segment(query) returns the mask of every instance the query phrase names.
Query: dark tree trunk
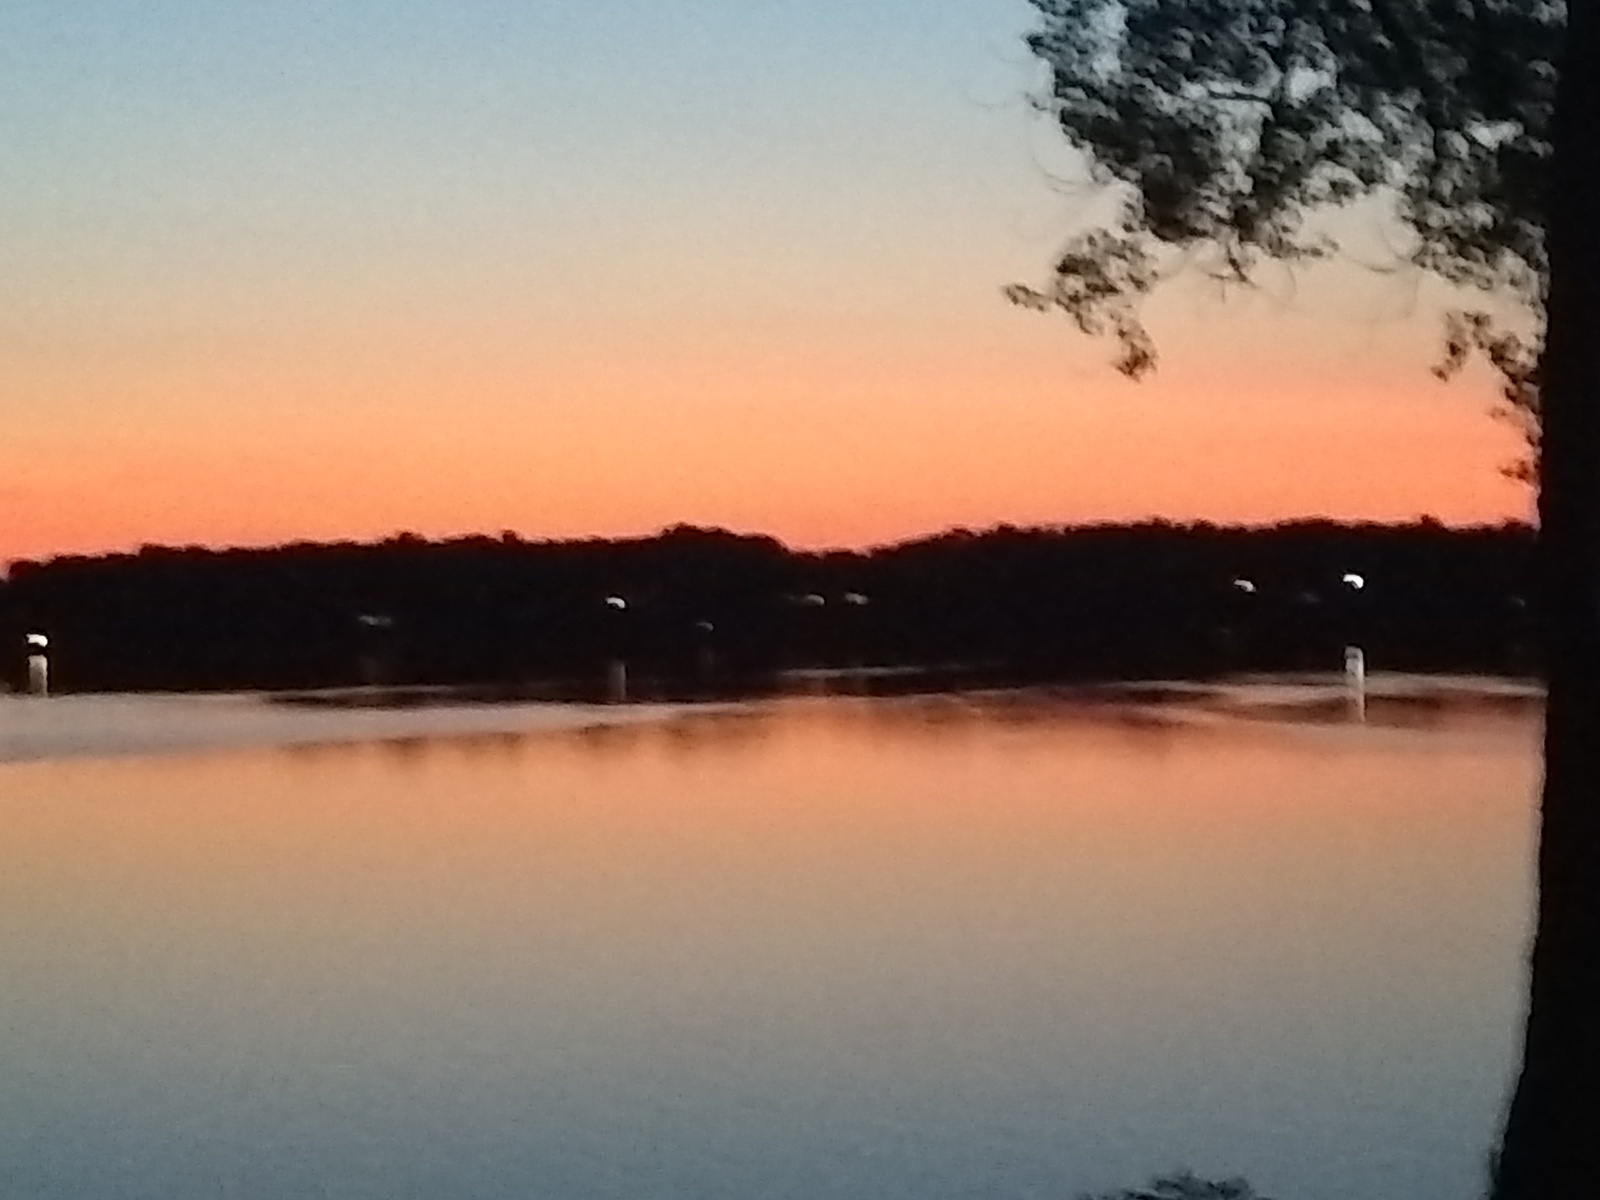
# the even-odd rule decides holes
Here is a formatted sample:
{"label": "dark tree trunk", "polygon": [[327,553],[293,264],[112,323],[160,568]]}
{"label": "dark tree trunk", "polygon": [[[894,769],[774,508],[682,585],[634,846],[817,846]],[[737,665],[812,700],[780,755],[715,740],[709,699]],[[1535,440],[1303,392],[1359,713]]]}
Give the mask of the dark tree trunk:
{"label": "dark tree trunk", "polygon": [[1599,0],[1570,0],[1568,41],[1553,132],[1556,150],[1548,218],[1549,260],[1548,327],[1541,381],[1543,432],[1540,509],[1549,687],[1538,877],[1538,921],[1531,959],[1529,1004],[1523,1067],[1507,1120],[1494,1189],[1495,1200],[1591,1200],[1600,1195],[1600,41]]}

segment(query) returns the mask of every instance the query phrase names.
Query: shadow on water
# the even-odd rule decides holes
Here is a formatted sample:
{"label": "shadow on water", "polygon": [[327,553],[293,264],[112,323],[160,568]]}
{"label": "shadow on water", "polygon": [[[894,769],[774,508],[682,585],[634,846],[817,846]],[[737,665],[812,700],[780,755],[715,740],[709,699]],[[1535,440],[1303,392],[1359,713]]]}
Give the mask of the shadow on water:
{"label": "shadow on water", "polygon": [[[1269,718],[1308,721],[1346,720],[1351,692],[1342,676],[1331,673],[1256,675],[1189,680],[1046,680],[990,666],[949,665],[920,668],[881,668],[777,671],[711,678],[665,674],[628,676],[625,688],[617,687],[615,676],[557,678],[519,682],[289,690],[262,694],[273,704],[308,708],[405,710],[450,705],[491,705],[547,703],[607,705],[722,704],[795,697],[929,697],[934,706],[977,695],[995,696],[991,710],[1004,707],[1019,715],[1042,703],[1130,704],[1143,710],[1201,705]],[[1542,702],[1542,687],[1532,679],[1463,675],[1389,674],[1377,674],[1363,690],[1371,723],[1409,723],[1431,712],[1462,711],[1521,713]]]}
{"label": "shadow on water", "polygon": [[1321,728],[1426,731],[1473,720],[1538,715],[1544,699],[1538,686],[1518,680],[1375,675],[1358,704],[1339,676],[1252,677],[1207,683],[1181,682],[1042,685],[1003,680],[990,674],[947,670],[923,672],[810,672],[773,675],[713,689],[669,679],[640,679],[626,701],[607,700],[593,684],[362,689],[271,694],[263,698],[269,706],[329,716],[367,712],[409,715],[425,723],[432,714],[571,706],[588,715],[569,728],[456,732],[447,728],[397,739],[406,742],[433,739],[465,747],[504,750],[524,737],[563,735],[604,753],[646,739],[682,747],[757,739],[778,713],[813,701],[844,720],[944,741],[969,731],[999,727],[1019,732],[1043,731],[1075,720],[1148,738],[1218,722]]}

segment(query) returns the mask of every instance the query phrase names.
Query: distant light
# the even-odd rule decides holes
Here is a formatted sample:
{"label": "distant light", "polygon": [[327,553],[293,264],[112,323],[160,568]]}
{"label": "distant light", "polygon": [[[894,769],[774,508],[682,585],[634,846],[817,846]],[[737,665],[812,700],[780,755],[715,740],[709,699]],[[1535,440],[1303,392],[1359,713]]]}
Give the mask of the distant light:
{"label": "distant light", "polygon": [[848,592],[843,595],[843,600],[846,605],[861,607],[868,606],[871,602],[870,597],[865,594],[858,592]]}
{"label": "distant light", "polygon": [[624,611],[628,608],[628,604],[625,598],[613,595],[606,597],[605,604],[610,608],[617,611]]}
{"label": "distant light", "polygon": [[1347,586],[1356,591],[1363,590],[1366,586],[1366,580],[1363,575],[1354,573],[1348,573],[1343,576],[1343,583]]}
{"label": "distant light", "polygon": [[394,624],[394,618],[385,614],[359,614],[358,621],[361,625],[368,628],[379,628],[383,629],[392,628]]}
{"label": "distant light", "polygon": [[1246,594],[1256,594],[1258,590],[1257,585],[1251,580],[1244,578],[1238,578],[1233,581],[1233,587],[1239,591]]}
{"label": "distant light", "polygon": [[47,635],[40,633],[30,633],[26,635],[26,643],[30,648],[43,649],[48,648],[49,642]]}
{"label": "distant light", "polygon": [[823,595],[815,593],[805,595],[801,599],[801,604],[812,607],[821,607],[826,605],[826,599]]}
{"label": "distant light", "polygon": [[714,623],[708,620],[701,620],[696,622],[695,627],[698,631],[705,633],[711,633],[715,631],[715,627]]}

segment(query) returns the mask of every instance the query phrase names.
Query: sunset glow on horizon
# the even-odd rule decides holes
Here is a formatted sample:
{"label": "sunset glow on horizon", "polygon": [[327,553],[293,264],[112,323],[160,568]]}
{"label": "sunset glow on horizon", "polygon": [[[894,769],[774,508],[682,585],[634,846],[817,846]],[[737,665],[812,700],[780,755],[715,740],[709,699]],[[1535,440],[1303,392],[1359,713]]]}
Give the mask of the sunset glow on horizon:
{"label": "sunset glow on horizon", "polygon": [[1441,386],[1426,371],[1437,352],[1438,299],[1348,264],[1261,294],[1223,298],[1182,283],[1150,313],[1164,365],[1151,382],[1129,385],[1068,322],[1008,307],[1000,286],[1040,276],[1086,204],[1049,183],[1050,137],[1024,100],[1037,81],[1020,41],[1031,10],[1014,0],[877,0],[872,4],[656,6],[620,0],[534,12],[505,0],[288,2],[265,10],[193,0],[22,2],[0,15],[0,134],[12,149],[14,183],[0,198],[0,338],[8,365],[0,384],[0,560],[171,544],[237,545],[514,531],[529,538],[642,534],[682,522],[772,534],[797,547],[864,546],[949,528],[1163,518],[1258,523],[1302,517],[1478,523],[1529,517],[1532,494],[1497,471],[1519,451],[1514,432],[1489,418],[1495,387],[1481,374]]}

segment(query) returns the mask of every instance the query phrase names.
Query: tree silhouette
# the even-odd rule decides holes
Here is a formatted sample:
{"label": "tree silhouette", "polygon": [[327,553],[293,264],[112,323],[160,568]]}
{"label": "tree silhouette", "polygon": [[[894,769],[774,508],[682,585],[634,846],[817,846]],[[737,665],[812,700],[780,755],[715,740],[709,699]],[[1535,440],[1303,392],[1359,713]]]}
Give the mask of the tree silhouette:
{"label": "tree silhouette", "polygon": [[1041,19],[1029,45],[1051,72],[1043,104],[1120,204],[1114,220],[1066,245],[1046,286],[1007,289],[1019,304],[1066,313],[1084,332],[1115,337],[1120,370],[1137,378],[1155,367],[1156,349],[1140,318],[1143,299],[1181,267],[1248,284],[1265,263],[1324,259],[1341,249],[1329,211],[1364,197],[1387,204],[1409,239],[1401,254],[1410,265],[1483,300],[1454,314],[1445,332],[1444,374],[1480,351],[1503,373],[1508,413],[1527,431],[1537,456],[1526,473],[1538,483],[1548,705],[1538,878],[1540,890],[1523,1065],[1495,1167],[1498,1200],[1550,1200],[1593,1195],[1591,1148],[1600,1128],[1600,225],[1588,212],[1600,189],[1600,33],[1593,1],[1511,0],[1031,0]]}
{"label": "tree silhouette", "polygon": [[[865,551],[799,552],[768,538],[678,528],[650,538],[540,542],[481,537],[223,550],[148,547],[138,553],[13,563],[0,595],[0,685],[25,685],[24,635],[50,632],[53,680],[61,691],[286,688],[467,684],[583,695],[613,661],[628,661],[636,695],[653,686],[723,693],[772,686],[785,668],[868,666],[939,670],[940,680],[1004,682],[1187,677],[1314,668],[1354,638],[1397,670],[1526,673],[1536,635],[1526,599],[1533,590],[1533,530],[1520,525],[1462,530],[1423,520],[1403,527],[1309,521],[1256,529],[1161,524],[951,532]],[[1351,570],[1384,580],[1355,606],[1339,579]]]}

